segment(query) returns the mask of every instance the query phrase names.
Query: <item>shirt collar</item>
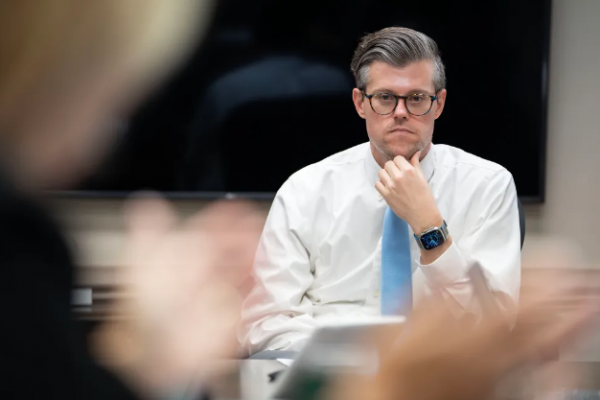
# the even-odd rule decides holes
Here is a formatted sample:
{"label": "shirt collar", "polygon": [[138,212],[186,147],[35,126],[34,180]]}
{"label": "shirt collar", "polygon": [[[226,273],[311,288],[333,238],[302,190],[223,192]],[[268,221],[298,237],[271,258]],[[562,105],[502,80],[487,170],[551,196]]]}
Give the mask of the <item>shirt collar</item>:
{"label": "shirt collar", "polygon": [[423,174],[429,184],[435,172],[436,157],[434,144],[432,143],[429,151],[425,158],[421,162],[421,167]]}
{"label": "shirt collar", "polygon": [[[434,174],[435,170],[435,164],[436,158],[435,149],[435,145],[432,143],[429,151],[425,158],[421,162],[421,167],[424,176],[429,183]],[[366,164],[367,176],[372,186],[379,180],[378,174],[381,168],[376,161],[372,153],[370,144],[367,148],[368,153],[366,159]]]}

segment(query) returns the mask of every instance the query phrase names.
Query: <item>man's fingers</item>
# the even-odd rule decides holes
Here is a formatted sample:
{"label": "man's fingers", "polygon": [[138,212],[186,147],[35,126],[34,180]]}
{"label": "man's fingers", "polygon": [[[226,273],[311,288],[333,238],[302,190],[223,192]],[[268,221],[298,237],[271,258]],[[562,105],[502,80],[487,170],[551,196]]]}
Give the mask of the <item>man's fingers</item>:
{"label": "man's fingers", "polygon": [[403,156],[396,156],[393,161],[393,164],[401,171],[402,171],[413,168],[410,162],[406,160]]}
{"label": "man's fingers", "polygon": [[389,161],[384,164],[384,170],[391,179],[394,180],[398,179],[401,173],[401,171],[394,161]]}
{"label": "man's fingers", "polygon": [[[483,329],[489,331],[488,335],[496,343],[495,364],[499,370],[504,370],[529,363],[541,363],[549,360],[561,346],[569,342],[576,335],[582,332],[593,321],[599,310],[598,302],[592,299],[585,300],[573,305],[565,296],[569,296],[570,290],[563,290],[555,291],[536,287],[521,304],[516,324],[509,336],[491,334],[499,331],[492,321],[485,321]],[[566,311],[558,306],[562,304],[570,304],[574,307]],[[569,278],[569,273],[564,275]]]}
{"label": "man's fingers", "polygon": [[389,194],[389,189],[380,181],[375,182],[375,187],[376,189],[382,197],[386,198]]}
{"label": "man's fingers", "polygon": [[378,172],[378,176],[380,181],[386,188],[391,189],[394,185],[393,181],[391,177],[386,169],[382,169]]}
{"label": "man's fingers", "polygon": [[456,320],[442,298],[433,297],[428,299],[423,299],[415,308],[410,318],[404,326],[400,340],[404,339],[409,335],[413,335],[422,339],[427,336],[438,335],[444,330],[449,334],[451,329],[457,327],[455,324]]}
{"label": "man's fingers", "polygon": [[189,221],[203,226],[205,230],[213,231],[217,231],[225,229],[230,229],[231,225],[236,225],[240,222],[246,220],[248,216],[256,216],[258,213],[255,207],[251,203],[243,201],[228,201],[219,201],[206,206],[203,210],[192,217]]}
{"label": "man's fingers", "polygon": [[548,355],[552,354],[564,344],[569,342],[572,338],[581,333],[597,318],[599,307],[595,302],[589,302],[575,310],[569,311],[559,314],[555,311],[546,310],[542,310],[540,315],[533,315],[530,313],[522,318],[518,325],[529,325],[528,328],[515,329],[514,336],[515,348],[515,352],[522,354],[526,362],[537,362],[546,360]]}
{"label": "man's fingers", "polygon": [[197,236],[196,232],[200,232],[210,256],[211,271],[219,275],[219,279],[223,279],[236,286],[242,283],[249,275],[260,236],[264,223],[264,215],[249,203],[241,202],[220,202],[209,206],[186,222],[186,229],[192,237]]}
{"label": "man's fingers", "polygon": [[410,163],[413,167],[417,168],[421,165],[420,164],[421,151],[416,151],[411,158]]}
{"label": "man's fingers", "polygon": [[151,254],[160,247],[160,243],[166,239],[177,222],[177,217],[168,203],[157,195],[152,193],[135,196],[136,197],[126,201],[124,205],[124,219],[127,231],[126,263],[129,267],[124,271],[127,276],[125,280],[130,279],[134,281],[140,278],[138,276],[150,267],[145,260],[153,258]]}
{"label": "man's fingers", "polygon": [[422,153],[422,151],[417,151],[412,157],[410,163],[413,166],[417,172],[419,176],[424,177],[421,166],[420,161]]}
{"label": "man's fingers", "polygon": [[156,193],[149,192],[137,194],[125,202],[124,207],[124,217],[126,225],[133,239],[143,239],[147,240],[163,234],[174,226],[177,220],[175,213],[171,206]]}

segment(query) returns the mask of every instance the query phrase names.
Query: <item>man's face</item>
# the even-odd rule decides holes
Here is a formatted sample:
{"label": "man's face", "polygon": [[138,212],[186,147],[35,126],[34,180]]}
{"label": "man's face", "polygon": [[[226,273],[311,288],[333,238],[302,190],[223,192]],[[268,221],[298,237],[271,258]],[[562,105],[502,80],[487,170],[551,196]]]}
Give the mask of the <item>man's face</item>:
{"label": "man's face", "polygon": [[[435,121],[442,113],[446,97],[446,89],[437,92],[438,100],[433,102],[431,110],[425,115],[417,116],[410,114],[406,108],[404,101],[400,99],[396,108],[393,112],[387,115],[380,115],[373,110],[369,100],[362,94],[360,90],[355,88],[353,92],[353,99],[358,115],[365,119],[368,134],[375,159],[381,164],[399,155],[409,159],[419,150],[423,152],[423,158],[427,153],[431,143]],[[436,96],[433,80],[433,61],[422,61],[413,63],[403,68],[398,68],[376,60],[369,67],[369,80],[365,91],[368,95],[376,93],[392,93],[396,95],[426,94]]]}

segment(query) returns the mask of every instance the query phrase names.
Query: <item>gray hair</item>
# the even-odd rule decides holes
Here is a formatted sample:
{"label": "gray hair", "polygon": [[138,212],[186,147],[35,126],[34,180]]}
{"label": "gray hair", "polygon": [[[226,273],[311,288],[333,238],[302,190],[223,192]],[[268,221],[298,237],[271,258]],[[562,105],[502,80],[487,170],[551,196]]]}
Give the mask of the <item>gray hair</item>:
{"label": "gray hair", "polygon": [[425,34],[411,29],[400,27],[389,27],[364,36],[360,41],[352,59],[351,68],[355,78],[357,87],[361,90],[365,90],[369,77],[369,67],[373,62],[378,61],[400,68],[404,67],[412,63],[430,59],[433,63],[433,81],[436,92],[446,87],[446,81],[445,68],[436,42]]}

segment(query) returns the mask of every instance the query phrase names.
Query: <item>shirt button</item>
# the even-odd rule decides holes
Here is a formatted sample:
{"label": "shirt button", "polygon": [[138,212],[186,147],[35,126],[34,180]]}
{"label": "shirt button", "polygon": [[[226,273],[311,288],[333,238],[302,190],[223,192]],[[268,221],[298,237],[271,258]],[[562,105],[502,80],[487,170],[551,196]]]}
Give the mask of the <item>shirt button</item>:
{"label": "shirt button", "polygon": [[379,298],[380,296],[380,292],[378,291],[374,291],[374,292],[373,294],[375,298]]}
{"label": "shirt button", "polygon": [[378,192],[376,192],[377,198],[378,200],[382,200],[383,199],[382,195]]}

